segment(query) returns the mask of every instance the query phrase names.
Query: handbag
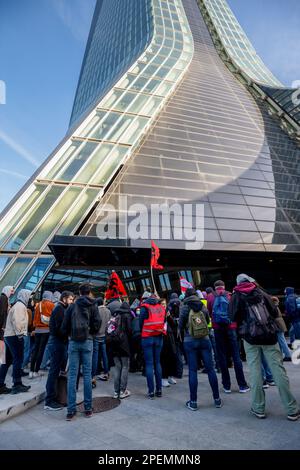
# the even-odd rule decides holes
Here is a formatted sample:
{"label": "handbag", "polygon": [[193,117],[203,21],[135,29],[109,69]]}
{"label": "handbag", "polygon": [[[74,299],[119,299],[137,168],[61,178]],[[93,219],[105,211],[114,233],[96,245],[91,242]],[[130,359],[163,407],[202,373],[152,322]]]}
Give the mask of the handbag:
{"label": "handbag", "polygon": [[44,325],[49,326],[50,318],[50,317],[43,314],[42,311],[42,306],[40,301],[39,305],[40,317],[41,321]]}

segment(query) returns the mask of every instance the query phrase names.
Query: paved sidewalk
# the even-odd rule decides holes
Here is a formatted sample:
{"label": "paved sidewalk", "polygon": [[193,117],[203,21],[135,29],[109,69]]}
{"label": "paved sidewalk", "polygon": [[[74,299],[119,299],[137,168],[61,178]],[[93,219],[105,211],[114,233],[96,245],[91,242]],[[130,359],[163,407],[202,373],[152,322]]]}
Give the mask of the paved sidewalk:
{"label": "paved sidewalk", "polygon": [[[221,394],[225,405],[220,409],[214,408],[206,374],[199,374],[199,400],[200,409],[196,412],[189,411],[184,405],[188,397],[188,384],[187,373],[185,369],[185,377],[176,384],[165,390],[163,397],[152,401],[145,398],[146,386],[145,378],[138,374],[130,374],[128,387],[132,393],[131,397],[123,400],[120,406],[110,411],[98,414],[89,419],[79,415],[74,422],[65,422],[66,410],[56,412],[44,411],[42,403],[23,414],[8,420],[0,425],[0,449],[96,449],[100,450],[123,449],[155,450],[174,449],[300,449],[300,421],[294,422],[287,421],[275,386],[266,390],[268,419],[260,420],[249,414],[250,394],[240,394],[233,377],[232,395]],[[293,391],[300,403],[300,368],[289,363],[287,367]],[[94,395],[111,395],[113,385],[111,379],[108,383],[98,382]]]}

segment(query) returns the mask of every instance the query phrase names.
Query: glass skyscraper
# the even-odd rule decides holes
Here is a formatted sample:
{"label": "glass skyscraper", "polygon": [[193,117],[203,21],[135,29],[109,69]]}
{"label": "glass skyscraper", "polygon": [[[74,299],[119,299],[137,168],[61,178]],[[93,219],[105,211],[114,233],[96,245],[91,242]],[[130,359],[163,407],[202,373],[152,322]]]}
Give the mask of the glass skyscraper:
{"label": "glass skyscraper", "polygon": [[[141,289],[147,286],[147,258],[149,254],[149,239],[139,243],[110,239],[108,244],[97,239],[97,226],[104,203],[118,207],[121,195],[126,195],[129,204],[142,203],[149,208],[151,204],[200,202],[204,205],[204,248],[198,252],[184,252],[185,240],[157,240],[169,268],[188,269],[201,274],[210,272],[217,276],[225,272],[265,270],[271,276],[278,270],[278,275],[273,282],[279,287],[296,275],[300,250],[300,216],[299,193],[300,143],[299,107],[291,100],[294,90],[286,89],[270,72],[256,53],[225,0],[98,0],[96,6],[75,98],[69,129],[65,138],[1,215],[0,244],[0,286],[9,284],[36,289],[45,279],[65,279],[72,271],[72,278],[93,279],[97,270],[102,281],[104,269],[114,268],[121,271],[129,289],[136,290],[133,280],[139,278]],[[173,274],[160,274],[161,290],[169,290]],[[171,225],[171,234],[176,232],[176,219]]]}

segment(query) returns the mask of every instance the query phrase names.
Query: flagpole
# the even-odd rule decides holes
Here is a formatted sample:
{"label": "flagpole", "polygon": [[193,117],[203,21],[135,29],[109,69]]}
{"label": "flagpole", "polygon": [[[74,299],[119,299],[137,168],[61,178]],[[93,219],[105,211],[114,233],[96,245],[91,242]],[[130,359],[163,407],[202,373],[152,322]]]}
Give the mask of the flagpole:
{"label": "flagpole", "polygon": [[153,269],[151,265],[150,267],[151,276],[154,292],[154,294],[157,295],[157,292],[154,280],[153,271]]}

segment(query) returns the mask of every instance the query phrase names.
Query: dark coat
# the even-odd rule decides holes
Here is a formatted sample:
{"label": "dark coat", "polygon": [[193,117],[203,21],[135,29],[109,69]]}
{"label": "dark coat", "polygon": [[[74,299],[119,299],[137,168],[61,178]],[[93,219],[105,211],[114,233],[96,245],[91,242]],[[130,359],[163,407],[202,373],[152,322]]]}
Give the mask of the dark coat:
{"label": "dark coat", "polygon": [[185,298],[183,302],[183,306],[180,313],[179,322],[179,329],[182,340],[186,337],[190,337],[189,330],[188,332],[189,313],[191,309],[195,312],[202,311],[205,316],[206,322],[209,323],[210,321],[209,313],[207,309],[204,305],[199,297],[195,295],[190,296]]}
{"label": "dark coat", "polygon": [[8,311],[8,305],[9,305],[8,301],[8,297],[4,294],[2,293],[0,296],[0,340],[3,340],[4,329],[5,327]]}
{"label": "dark coat", "polygon": [[90,339],[93,339],[93,335],[95,335],[99,332],[101,325],[101,321],[97,305],[94,300],[87,296],[80,296],[75,303],[70,305],[66,310],[62,324],[61,329],[61,334],[65,337],[71,336],[72,326],[72,315],[76,313],[75,306],[76,304],[81,310],[84,316],[89,317],[89,329]]}
{"label": "dark coat", "polygon": [[132,316],[129,304],[124,301],[119,308],[115,312],[115,316],[120,315],[120,328],[122,332],[121,341],[119,346],[111,345],[111,353],[113,356],[124,357],[130,357],[130,341],[132,333],[132,320],[133,316]]}

